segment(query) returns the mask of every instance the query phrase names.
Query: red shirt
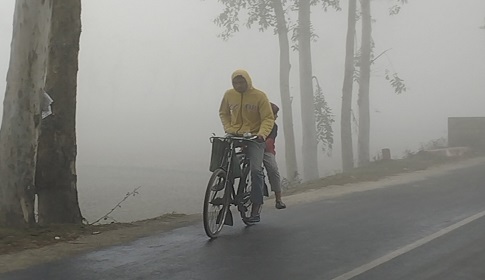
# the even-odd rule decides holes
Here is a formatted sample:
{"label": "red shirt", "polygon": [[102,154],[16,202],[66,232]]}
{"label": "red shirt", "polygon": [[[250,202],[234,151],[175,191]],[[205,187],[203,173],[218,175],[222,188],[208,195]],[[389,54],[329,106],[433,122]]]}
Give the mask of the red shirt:
{"label": "red shirt", "polygon": [[277,135],[277,131],[278,127],[277,127],[276,123],[275,123],[270,133],[266,139],[266,145],[265,152],[268,152],[273,154],[276,155],[275,148],[275,140]]}

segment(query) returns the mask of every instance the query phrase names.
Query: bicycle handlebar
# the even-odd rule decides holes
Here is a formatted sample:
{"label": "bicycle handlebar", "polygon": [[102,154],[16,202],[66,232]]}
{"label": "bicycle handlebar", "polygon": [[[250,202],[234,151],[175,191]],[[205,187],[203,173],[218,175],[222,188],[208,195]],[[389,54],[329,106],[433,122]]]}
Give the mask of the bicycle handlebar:
{"label": "bicycle handlebar", "polygon": [[211,139],[218,138],[216,139],[227,140],[234,140],[247,141],[258,142],[254,140],[258,139],[258,137],[257,135],[253,135],[248,137],[242,136],[227,135],[225,136],[214,136],[210,137]]}

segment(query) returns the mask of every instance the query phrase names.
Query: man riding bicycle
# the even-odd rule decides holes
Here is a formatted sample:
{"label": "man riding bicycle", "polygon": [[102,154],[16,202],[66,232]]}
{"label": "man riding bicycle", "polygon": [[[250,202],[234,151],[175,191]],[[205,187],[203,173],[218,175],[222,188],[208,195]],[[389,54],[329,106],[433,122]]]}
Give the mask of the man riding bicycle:
{"label": "man riding bicycle", "polygon": [[265,93],[253,87],[251,79],[248,73],[243,70],[236,70],[231,77],[233,88],[226,91],[223,97],[219,111],[219,113],[225,133],[234,135],[243,136],[249,134],[258,136],[258,142],[248,141],[246,151],[250,161],[251,179],[252,188],[250,197],[252,204],[251,215],[248,219],[248,222],[253,223],[260,221],[260,214],[263,202],[263,191],[264,181],[262,166],[265,147],[265,141],[273,128],[275,119],[272,111],[270,103]]}

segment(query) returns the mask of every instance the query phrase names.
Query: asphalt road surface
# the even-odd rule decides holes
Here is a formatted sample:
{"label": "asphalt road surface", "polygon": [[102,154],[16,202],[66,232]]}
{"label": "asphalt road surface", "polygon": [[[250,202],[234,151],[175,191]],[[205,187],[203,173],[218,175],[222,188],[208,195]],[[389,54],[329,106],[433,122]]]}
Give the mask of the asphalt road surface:
{"label": "asphalt road surface", "polygon": [[90,279],[161,279],[165,280],[246,279],[256,280],[317,279],[339,280],[350,279],[363,280],[432,279],[446,280],[485,279],[485,163],[475,166],[451,171],[441,176],[419,181],[327,198],[312,202],[295,204],[284,210],[265,209],[260,224],[246,228],[235,215],[235,226],[223,228],[220,238],[211,241],[206,237],[201,223],[178,229],[156,236],[140,239],[131,243],[85,254],[63,260],[0,275],[1,280],[38,279],[66,279],[73,280]]}

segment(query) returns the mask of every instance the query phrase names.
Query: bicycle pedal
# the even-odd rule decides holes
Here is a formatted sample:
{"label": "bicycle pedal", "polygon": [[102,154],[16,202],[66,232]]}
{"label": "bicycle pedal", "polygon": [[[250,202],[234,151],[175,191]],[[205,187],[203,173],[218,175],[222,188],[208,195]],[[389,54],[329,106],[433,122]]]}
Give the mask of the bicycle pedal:
{"label": "bicycle pedal", "polygon": [[238,206],[238,211],[243,213],[248,212],[248,207],[245,206],[240,204]]}

